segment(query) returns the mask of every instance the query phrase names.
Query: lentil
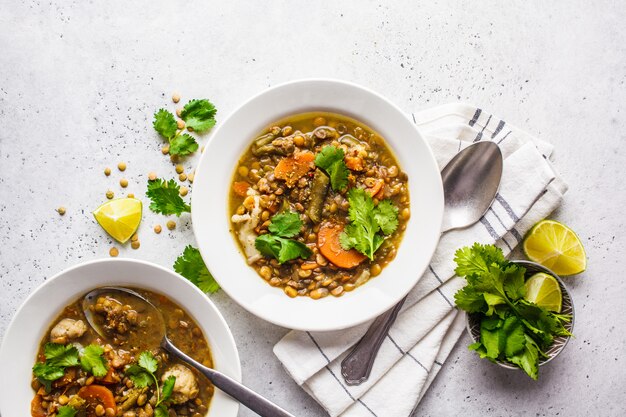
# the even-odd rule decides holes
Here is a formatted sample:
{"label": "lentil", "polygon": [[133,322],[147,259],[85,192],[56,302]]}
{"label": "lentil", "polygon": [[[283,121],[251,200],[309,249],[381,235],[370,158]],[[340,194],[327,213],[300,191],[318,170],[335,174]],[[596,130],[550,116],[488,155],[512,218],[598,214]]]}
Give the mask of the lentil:
{"label": "lentil", "polygon": [[106,193],[106,198],[108,199],[112,199],[114,198],[114,194],[112,190],[108,190]]}
{"label": "lentil", "polygon": [[62,216],[66,214],[66,208],[62,206],[61,206],[56,209],[57,213]]}
{"label": "lentil", "polygon": [[124,178],[120,179],[120,185],[122,188],[126,188],[128,185],[128,180]]}
{"label": "lentil", "polygon": [[105,176],[109,176],[111,173],[111,169],[108,167],[107,166],[104,170],[104,172]]}
{"label": "lentil", "polygon": [[148,174],[148,179],[151,180],[156,180],[157,176],[156,172],[153,172],[153,171]]}
{"label": "lentil", "polygon": [[161,225],[157,225],[159,224],[155,225],[153,229],[156,234],[160,234],[162,230],[162,229]]}
{"label": "lentil", "polygon": [[167,221],[166,225],[169,230],[174,230],[176,227],[176,222],[172,220],[168,220],[168,223]]}
{"label": "lentil", "polygon": [[125,162],[120,162],[119,164],[118,162],[118,167],[119,171],[125,171],[127,167],[127,166]]}

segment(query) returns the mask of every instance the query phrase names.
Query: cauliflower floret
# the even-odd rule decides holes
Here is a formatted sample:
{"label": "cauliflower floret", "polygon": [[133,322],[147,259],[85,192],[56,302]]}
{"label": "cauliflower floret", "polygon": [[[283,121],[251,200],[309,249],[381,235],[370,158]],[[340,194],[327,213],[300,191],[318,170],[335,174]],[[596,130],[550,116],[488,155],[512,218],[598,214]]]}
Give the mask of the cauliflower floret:
{"label": "cauliflower floret", "polygon": [[87,331],[87,327],[83,321],[66,318],[64,318],[54,326],[50,333],[50,340],[52,343],[67,344],[70,340],[79,338]]}
{"label": "cauliflower floret", "polygon": [[198,384],[194,375],[187,367],[179,364],[175,364],[166,371],[162,376],[162,381],[165,381],[168,377],[172,375],[176,377],[176,379],[171,398],[171,401],[176,404],[181,404],[195,398],[199,392]]}

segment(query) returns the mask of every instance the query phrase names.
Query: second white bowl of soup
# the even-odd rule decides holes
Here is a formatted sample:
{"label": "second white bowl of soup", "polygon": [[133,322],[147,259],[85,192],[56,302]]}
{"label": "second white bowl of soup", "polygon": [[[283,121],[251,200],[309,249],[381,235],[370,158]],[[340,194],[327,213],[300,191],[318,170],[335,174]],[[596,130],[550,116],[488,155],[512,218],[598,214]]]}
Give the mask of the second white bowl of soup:
{"label": "second white bowl of soup", "polygon": [[439,172],[431,150],[412,122],[392,103],[370,90],[345,82],[330,80],[302,80],[272,88],[246,102],[217,128],[204,152],[196,173],[192,209],[194,232],[203,258],[222,288],[243,307],[263,319],[288,328],[317,331],[346,328],[372,319],[393,306],[416,284],[426,268],[438,241],[443,210],[443,194]]}

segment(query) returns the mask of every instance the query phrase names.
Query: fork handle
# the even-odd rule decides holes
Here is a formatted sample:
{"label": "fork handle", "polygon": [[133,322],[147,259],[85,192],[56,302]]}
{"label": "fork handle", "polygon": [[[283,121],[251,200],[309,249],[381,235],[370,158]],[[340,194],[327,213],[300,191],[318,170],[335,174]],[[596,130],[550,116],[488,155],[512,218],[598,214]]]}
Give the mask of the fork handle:
{"label": "fork handle", "polygon": [[395,321],[400,310],[406,299],[406,296],[391,309],[381,315],[373,321],[364,335],[345,358],[341,363],[341,372],[344,379],[348,385],[359,385],[369,378],[373,365],[379,349],[389,330]]}

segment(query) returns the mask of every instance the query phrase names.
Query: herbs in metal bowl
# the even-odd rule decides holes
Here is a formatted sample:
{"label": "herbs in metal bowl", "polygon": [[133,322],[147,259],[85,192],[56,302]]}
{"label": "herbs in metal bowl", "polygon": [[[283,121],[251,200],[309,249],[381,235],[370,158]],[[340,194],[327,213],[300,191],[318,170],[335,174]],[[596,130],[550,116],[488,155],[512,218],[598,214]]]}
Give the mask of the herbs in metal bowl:
{"label": "herbs in metal bowl", "polygon": [[[573,309],[570,296],[560,280],[554,274],[540,266],[529,262],[508,261],[504,257],[500,249],[492,245],[475,244],[458,250],[455,257],[457,275],[466,277],[468,284],[454,295],[457,307],[468,312],[470,332],[475,341],[468,348],[477,352],[480,357],[509,368],[521,368],[533,379],[537,380],[539,365],[548,361],[562,350],[570,336],[573,325]],[[557,279],[563,297],[561,311],[551,311],[547,308],[528,300],[526,281],[535,272],[547,273]]]}

